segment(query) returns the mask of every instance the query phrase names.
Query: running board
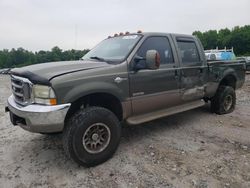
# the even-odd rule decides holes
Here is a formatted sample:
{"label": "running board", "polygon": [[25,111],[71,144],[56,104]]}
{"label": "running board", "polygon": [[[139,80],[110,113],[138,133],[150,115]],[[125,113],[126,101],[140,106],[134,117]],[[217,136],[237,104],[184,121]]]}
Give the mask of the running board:
{"label": "running board", "polygon": [[152,112],[150,113],[143,114],[130,117],[126,120],[128,124],[133,125],[139,124],[153,120],[167,116],[182,112],[196,108],[204,105],[206,103],[202,100],[197,101],[193,102],[192,102],[177,106]]}

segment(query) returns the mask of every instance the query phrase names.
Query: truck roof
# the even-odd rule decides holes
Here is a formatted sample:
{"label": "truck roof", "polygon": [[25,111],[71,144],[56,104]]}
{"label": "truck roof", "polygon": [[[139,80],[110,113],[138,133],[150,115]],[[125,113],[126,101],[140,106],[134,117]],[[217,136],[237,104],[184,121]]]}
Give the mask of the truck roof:
{"label": "truck roof", "polygon": [[[186,34],[171,33],[157,32],[140,32],[138,33],[139,32],[135,33],[123,34],[124,36],[127,35],[135,35],[150,36],[158,36],[167,35],[171,35],[177,37],[185,37],[192,38],[196,39],[196,37],[192,35]],[[120,36],[122,35],[117,34],[117,36]],[[112,36],[112,37],[116,37],[116,36]]]}
{"label": "truck roof", "polygon": [[158,35],[167,35],[180,36],[181,38],[181,36],[185,37],[189,37],[196,38],[192,35],[185,34],[171,33],[157,32],[143,32],[138,34],[141,34],[145,36]]}

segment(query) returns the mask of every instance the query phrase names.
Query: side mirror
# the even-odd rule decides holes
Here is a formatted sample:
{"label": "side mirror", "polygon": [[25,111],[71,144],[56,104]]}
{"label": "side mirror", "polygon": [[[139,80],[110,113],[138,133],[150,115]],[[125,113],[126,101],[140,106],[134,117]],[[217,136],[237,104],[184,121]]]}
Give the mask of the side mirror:
{"label": "side mirror", "polygon": [[160,54],[155,50],[148,50],[146,53],[146,65],[148,69],[158,69],[160,66]]}
{"label": "side mirror", "polygon": [[141,60],[145,60],[146,59],[140,56],[136,55],[134,58],[134,61],[137,63],[141,61]]}

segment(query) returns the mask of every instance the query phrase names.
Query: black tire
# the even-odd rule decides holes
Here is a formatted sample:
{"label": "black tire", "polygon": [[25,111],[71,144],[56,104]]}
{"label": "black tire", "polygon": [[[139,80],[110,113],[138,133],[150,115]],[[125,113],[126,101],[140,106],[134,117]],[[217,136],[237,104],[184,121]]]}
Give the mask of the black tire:
{"label": "black tire", "polygon": [[235,109],[236,101],[236,96],[235,91],[232,87],[228,86],[219,86],[219,87],[214,97],[212,98],[211,103],[211,111],[216,113],[217,114],[222,115],[220,114],[225,114],[230,113]]}
{"label": "black tire", "polygon": [[[113,156],[119,144],[121,135],[121,127],[119,122],[116,116],[112,112],[107,109],[100,107],[89,107],[85,109],[82,109],[75,113],[66,123],[63,133],[63,143],[64,149],[67,155],[79,164],[88,167],[97,165],[104,162]],[[93,145],[96,148],[91,148],[93,143]],[[102,141],[104,144],[98,143]],[[88,140],[85,143],[85,138]],[[94,133],[96,137],[93,138]],[[98,139],[100,140],[94,140],[94,138]],[[105,132],[108,136],[105,136]]]}
{"label": "black tire", "polygon": [[53,132],[51,133],[39,132],[39,134],[50,136],[58,135],[62,133],[63,132]]}

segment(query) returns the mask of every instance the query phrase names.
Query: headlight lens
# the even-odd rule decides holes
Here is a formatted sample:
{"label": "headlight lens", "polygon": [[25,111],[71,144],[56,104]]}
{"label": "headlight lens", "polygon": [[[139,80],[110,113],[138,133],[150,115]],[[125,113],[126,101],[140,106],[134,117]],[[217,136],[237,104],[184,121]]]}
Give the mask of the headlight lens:
{"label": "headlight lens", "polygon": [[33,92],[34,102],[39,104],[52,105],[56,105],[57,103],[55,94],[52,88],[48,86],[40,85],[34,85],[33,88]]}

